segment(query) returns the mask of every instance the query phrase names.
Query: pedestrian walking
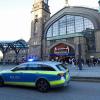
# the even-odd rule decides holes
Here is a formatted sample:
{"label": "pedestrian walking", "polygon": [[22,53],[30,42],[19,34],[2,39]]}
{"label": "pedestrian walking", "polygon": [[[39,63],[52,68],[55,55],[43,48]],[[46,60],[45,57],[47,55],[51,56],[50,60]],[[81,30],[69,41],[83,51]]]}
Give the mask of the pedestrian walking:
{"label": "pedestrian walking", "polygon": [[89,68],[90,66],[90,59],[86,59],[86,63],[88,66]]}

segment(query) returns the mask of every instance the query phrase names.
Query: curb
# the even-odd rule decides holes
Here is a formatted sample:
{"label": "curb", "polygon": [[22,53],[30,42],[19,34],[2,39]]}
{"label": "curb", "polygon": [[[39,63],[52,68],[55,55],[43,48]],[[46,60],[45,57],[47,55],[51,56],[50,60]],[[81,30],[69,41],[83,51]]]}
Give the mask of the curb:
{"label": "curb", "polygon": [[100,82],[100,77],[84,77],[72,76],[71,79],[71,81],[76,81],[89,82]]}

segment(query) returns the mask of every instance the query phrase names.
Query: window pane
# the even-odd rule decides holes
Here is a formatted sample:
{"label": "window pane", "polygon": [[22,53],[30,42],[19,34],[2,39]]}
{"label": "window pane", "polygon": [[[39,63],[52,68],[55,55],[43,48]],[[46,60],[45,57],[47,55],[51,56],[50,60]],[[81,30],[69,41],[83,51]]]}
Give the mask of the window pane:
{"label": "window pane", "polygon": [[83,23],[83,17],[77,16],[75,16],[75,28],[76,32],[82,32],[84,30]]}
{"label": "window pane", "polygon": [[66,67],[62,64],[58,64],[60,65],[56,65],[59,70],[62,71],[64,71],[68,68]]}
{"label": "window pane", "polygon": [[28,70],[37,70],[38,64],[28,64]]}
{"label": "window pane", "polygon": [[48,30],[47,35],[47,37],[52,37],[52,28],[51,26]]}
{"label": "window pane", "polygon": [[86,18],[84,18],[84,23],[85,27],[84,25],[86,31],[87,28],[91,29],[94,29],[94,27],[91,21]]}
{"label": "window pane", "polygon": [[55,71],[53,68],[49,67],[46,66],[45,68],[44,66],[40,68],[40,70],[45,71]]}
{"label": "window pane", "polygon": [[52,25],[49,29],[47,33],[47,37],[51,37],[60,35],[64,35],[73,33],[82,32],[82,31],[88,29],[86,28],[90,29],[94,29],[93,23],[88,19],[80,16],[78,16],[67,15],[63,17],[57,21],[53,24]]}
{"label": "window pane", "polygon": [[55,69],[47,65],[41,65],[41,63],[38,67],[38,70],[43,71],[55,71]]}
{"label": "window pane", "polygon": [[53,36],[57,36],[58,34],[58,28],[59,30],[58,25],[58,21],[54,23],[53,26]]}
{"label": "window pane", "polygon": [[67,34],[74,33],[74,22],[75,24],[74,20],[74,16],[68,15],[67,16]]}
{"label": "window pane", "polygon": [[59,24],[60,28],[59,31],[60,29],[60,35],[66,34],[66,16],[65,16],[59,20]]}

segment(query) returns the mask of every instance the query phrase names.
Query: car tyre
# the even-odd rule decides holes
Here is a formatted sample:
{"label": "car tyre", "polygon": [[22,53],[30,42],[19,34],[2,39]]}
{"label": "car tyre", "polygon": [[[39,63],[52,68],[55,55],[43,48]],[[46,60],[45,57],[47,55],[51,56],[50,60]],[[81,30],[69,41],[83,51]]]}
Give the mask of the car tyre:
{"label": "car tyre", "polygon": [[0,76],[0,86],[1,88],[4,84],[4,81]]}
{"label": "car tyre", "polygon": [[38,90],[38,91],[43,92],[47,92],[49,90],[50,86],[48,82],[46,82],[48,81],[44,79],[40,79],[36,82],[36,86]]}

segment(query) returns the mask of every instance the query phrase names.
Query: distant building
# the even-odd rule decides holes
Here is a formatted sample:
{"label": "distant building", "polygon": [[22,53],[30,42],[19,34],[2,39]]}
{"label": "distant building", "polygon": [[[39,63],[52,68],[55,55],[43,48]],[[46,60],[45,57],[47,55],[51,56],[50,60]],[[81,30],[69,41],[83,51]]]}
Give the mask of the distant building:
{"label": "distant building", "polygon": [[63,58],[75,57],[76,59],[80,56],[85,60],[86,58],[95,57],[97,58],[100,57],[100,16],[100,12],[99,14],[98,10],[84,7],[81,7],[67,6],[63,8],[56,13],[52,16],[50,18],[50,12],[48,2],[48,0],[35,0],[34,5],[33,3],[32,16],[33,16],[31,24],[31,37],[29,41],[29,53],[30,55],[34,55],[44,59],[53,59],[60,58],[65,57]]}

